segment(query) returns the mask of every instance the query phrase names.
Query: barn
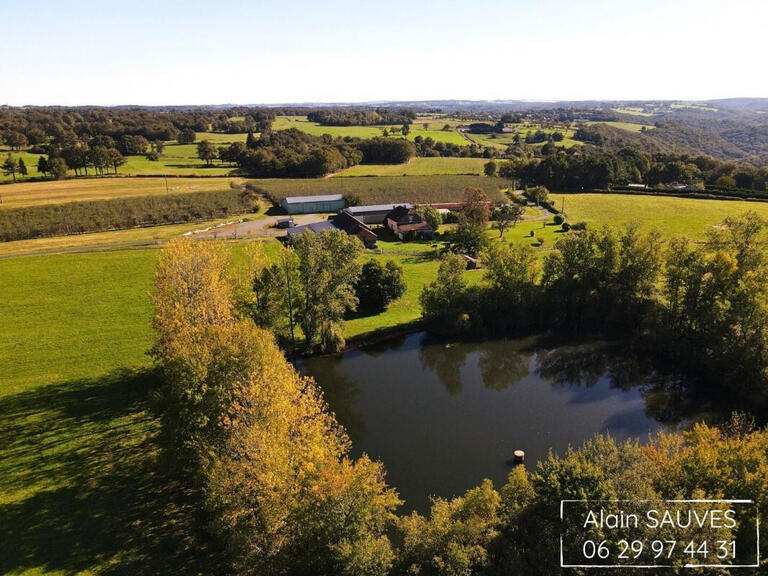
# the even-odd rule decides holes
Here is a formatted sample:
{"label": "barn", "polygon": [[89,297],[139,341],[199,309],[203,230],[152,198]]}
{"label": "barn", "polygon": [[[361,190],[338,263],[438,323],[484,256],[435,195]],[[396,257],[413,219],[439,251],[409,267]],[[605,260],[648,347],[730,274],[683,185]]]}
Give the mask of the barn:
{"label": "barn", "polygon": [[289,214],[324,213],[335,213],[343,209],[345,205],[343,195],[339,194],[331,195],[304,196],[286,197],[281,201],[281,207]]}

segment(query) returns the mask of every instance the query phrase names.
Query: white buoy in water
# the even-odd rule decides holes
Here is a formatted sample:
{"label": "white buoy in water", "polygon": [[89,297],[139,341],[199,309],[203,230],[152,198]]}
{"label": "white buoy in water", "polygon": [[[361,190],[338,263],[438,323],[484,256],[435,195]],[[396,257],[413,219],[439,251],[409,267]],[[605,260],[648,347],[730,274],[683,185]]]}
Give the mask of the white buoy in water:
{"label": "white buoy in water", "polygon": [[525,459],[525,452],[522,450],[515,450],[513,454],[514,458],[514,461],[516,464],[523,463]]}

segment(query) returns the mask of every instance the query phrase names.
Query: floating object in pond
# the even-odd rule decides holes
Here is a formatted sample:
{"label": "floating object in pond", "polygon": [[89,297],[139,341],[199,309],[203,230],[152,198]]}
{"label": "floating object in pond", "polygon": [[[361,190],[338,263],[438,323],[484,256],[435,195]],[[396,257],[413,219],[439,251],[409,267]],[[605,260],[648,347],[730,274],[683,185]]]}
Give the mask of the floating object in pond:
{"label": "floating object in pond", "polygon": [[522,450],[515,450],[513,454],[513,462],[516,464],[520,464],[524,462],[525,458],[525,452]]}

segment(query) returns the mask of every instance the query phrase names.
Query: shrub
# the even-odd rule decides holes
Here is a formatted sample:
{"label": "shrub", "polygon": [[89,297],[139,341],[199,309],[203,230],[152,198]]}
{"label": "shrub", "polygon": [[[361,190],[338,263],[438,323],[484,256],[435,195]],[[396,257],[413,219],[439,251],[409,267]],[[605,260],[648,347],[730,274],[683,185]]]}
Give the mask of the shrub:
{"label": "shrub", "polygon": [[564,220],[563,216],[559,214],[557,215],[555,215],[553,220],[556,225],[560,225],[563,224]]}
{"label": "shrub", "polygon": [[360,310],[377,311],[383,311],[393,301],[399,298],[404,294],[406,286],[402,267],[390,260],[384,265],[376,260],[370,260],[363,265],[360,277],[357,282],[355,289],[359,302]]}
{"label": "shrub", "polygon": [[563,222],[561,228],[563,232],[567,232],[571,229],[571,225],[567,222]]}

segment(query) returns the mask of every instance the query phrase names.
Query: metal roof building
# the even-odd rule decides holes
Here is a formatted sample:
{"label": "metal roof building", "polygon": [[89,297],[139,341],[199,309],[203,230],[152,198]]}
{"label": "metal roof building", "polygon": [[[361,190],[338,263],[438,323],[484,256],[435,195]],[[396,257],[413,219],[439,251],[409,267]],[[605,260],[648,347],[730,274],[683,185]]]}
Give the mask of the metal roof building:
{"label": "metal roof building", "polygon": [[281,201],[281,207],[289,214],[322,213],[327,212],[331,212],[335,213],[344,208],[345,202],[342,194],[334,194],[332,195],[302,196],[286,197]]}
{"label": "metal roof building", "polygon": [[408,203],[399,203],[395,204],[365,205],[346,208],[345,211],[366,224],[383,224],[387,215],[396,207],[402,206],[408,209],[412,208],[412,205]]}

